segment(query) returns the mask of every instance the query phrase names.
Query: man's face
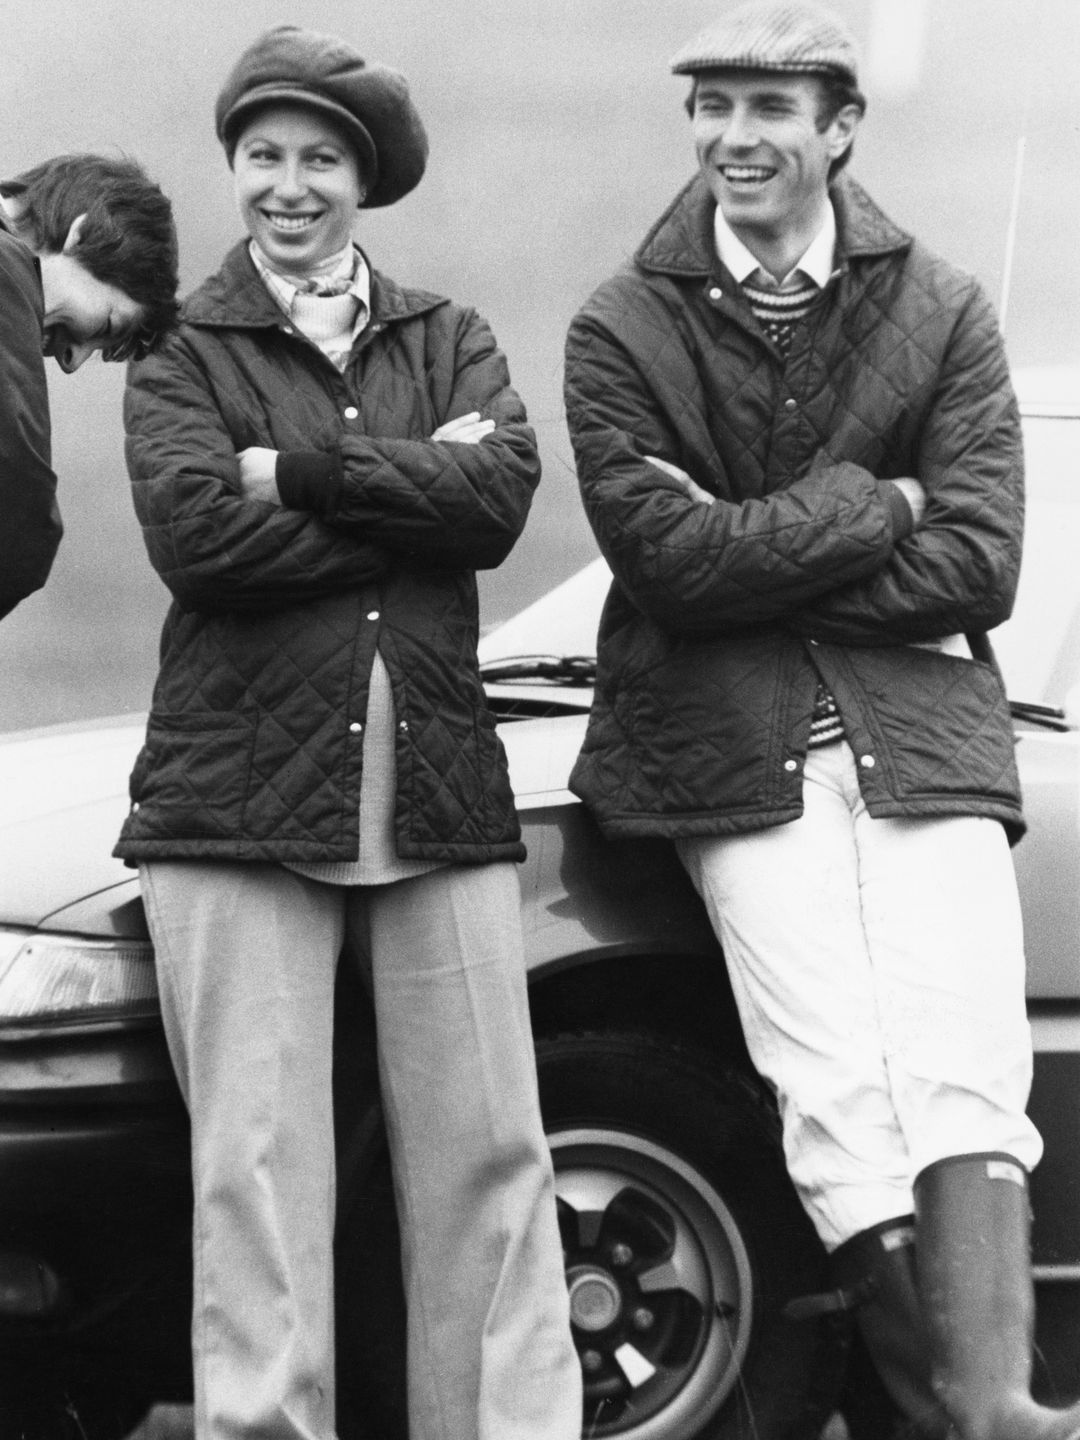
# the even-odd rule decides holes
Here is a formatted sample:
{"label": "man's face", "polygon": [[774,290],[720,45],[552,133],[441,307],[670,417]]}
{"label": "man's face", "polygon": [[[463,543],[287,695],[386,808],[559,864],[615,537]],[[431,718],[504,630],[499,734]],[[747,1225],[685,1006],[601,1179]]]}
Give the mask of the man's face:
{"label": "man's face", "polygon": [[95,351],[106,351],[106,358],[122,358],[125,343],[139,328],[145,318],[143,307],[121,290],[96,278],[70,253],[43,252],[39,255],[45,304],[43,351],[46,356],[52,356],[66,373],[73,373]]}
{"label": "man's face", "polygon": [[817,125],[822,93],[814,76],[727,71],[703,74],[697,83],[693,115],[693,133],[699,165],[729,226],[745,238],[756,236],[774,242],[788,235],[800,235],[819,221],[825,201],[830,164],[847,148],[859,116],[854,106],[841,111],[823,130]]}

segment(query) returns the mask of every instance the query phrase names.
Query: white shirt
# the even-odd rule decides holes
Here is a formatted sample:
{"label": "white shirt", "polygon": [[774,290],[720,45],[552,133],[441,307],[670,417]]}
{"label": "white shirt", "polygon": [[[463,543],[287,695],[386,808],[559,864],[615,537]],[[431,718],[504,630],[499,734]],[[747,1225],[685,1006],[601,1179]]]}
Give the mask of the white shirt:
{"label": "white shirt", "polygon": [[792,285],[797,272],[801,272],[821,289],[825,288],[834,271],[837,230],[835,214],[831,201],[826,202],[821,228],[790,272],[780,282],[771,276],[726,222],[721,207],[717,205],[714,218],[714,237],[719,258],[740,285],[753,275],[755,283],[764,287],[782,289]]}

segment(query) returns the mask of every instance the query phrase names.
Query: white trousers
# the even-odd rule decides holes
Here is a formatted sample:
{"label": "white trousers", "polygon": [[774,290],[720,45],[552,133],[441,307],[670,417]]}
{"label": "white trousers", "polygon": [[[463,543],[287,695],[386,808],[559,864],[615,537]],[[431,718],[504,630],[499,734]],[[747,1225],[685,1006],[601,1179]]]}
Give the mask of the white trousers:
{"label": "white trousers", "polygon": [[789,824],[746,835],[677,842],[681,858],[704,901],[724,951],[751,1058],[778,1093],[788,1168],[804,1206],[828,1249],[877,1223],[913,1212],[912,1182],[925,1165],[954,1154],[1005,1151],[1030,1170],[1041,1156],[1041,1139],[1024,1113],[1032,1074],[1031,1038],[1025,1010],[1023,941],[1018,897],[1006,837],[999,822],[983,818],[873,819],[862,805],[852,751],[841,741],[809,752],[805,769],[804,816]]}
{"label": "white trousers", "polygon": [[164,1023],[174,1065],[191,1117],[195,1196],[193,1349],[197,1440],[331,1440],[335,1433],[333,1275],[335,1179],[331,1083],[335,968],[343,948],[371,961],[381,1084],[398,1202],[408,1314],[409,1417],[412,1440],[577,1440],[581,1419],[581,1373],[571,1337],[550,1157],[540,1119],[521,939],[519,882],[513,864],[449,867],[391,885],[347,888],[326,885],[270,864],[164,861],[144,864],[139,872],[156,953]]}

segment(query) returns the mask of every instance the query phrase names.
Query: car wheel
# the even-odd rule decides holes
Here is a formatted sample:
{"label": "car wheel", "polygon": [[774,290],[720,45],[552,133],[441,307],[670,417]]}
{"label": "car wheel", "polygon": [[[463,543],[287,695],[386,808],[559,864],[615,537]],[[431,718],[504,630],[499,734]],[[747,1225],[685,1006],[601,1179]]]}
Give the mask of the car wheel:
{"label": "car wheel", "polygon": [[[810,1440],[818,1436],[842,1383],[848,1328],[834,1322],[788,1322],[779,1313],[786,1299],[823,1288],[823,1252],[791,1189],[781,1156],[775,1112],[759,1086],[701,1053],[649,1035],[597,1033],[543,1039],[537,1047],[542,1108],[554,1159],[575,1337],[582,1361],[586,1402],[582,1434],[593,1440]],[[407,1434],[404,1363],[405,1331],[398,1237],[389,1164],[383,1138],[354,1172],[339,1218],[337,1253],[338,1337],[338,1421],[341,1440],[403,1440]]]}
{"label": "car wheel", "polygon": [[582,1364],[585,1389],[584,1434],[600,1440],[790,1440],[818,1435],[841,1389],[847,1329],[830,1322],[791,1322],[780,1313],[786,1299],[823,1287],[823,1252],[791,1189],[779,1148],[777,1116],[758,1085],[703,1053],[648,1034],[591,1033],[546,1039],[537,1047],[542,1104],[553,1156],[574,1334]]}

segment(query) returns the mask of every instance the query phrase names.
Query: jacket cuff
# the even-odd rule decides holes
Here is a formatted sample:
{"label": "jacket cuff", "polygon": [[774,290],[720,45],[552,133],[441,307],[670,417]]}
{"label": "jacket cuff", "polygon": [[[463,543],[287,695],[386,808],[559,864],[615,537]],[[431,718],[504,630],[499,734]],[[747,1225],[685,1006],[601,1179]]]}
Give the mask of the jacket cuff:
{"label": "jacket cuff", "polygon": [[310,511],[324,517],[332,513],[337,506],[342,480],[341,462],[336,456],[322,452],[278,452],[275,475],[279,494],[284,507]]}
{"label": "jacket cuff", "polygon": [[884,498],[890,511],[894,543],[910,535],[915,529],[913,512],[901,488],[890,481],[881,482],[881,487],[884,492]]}

